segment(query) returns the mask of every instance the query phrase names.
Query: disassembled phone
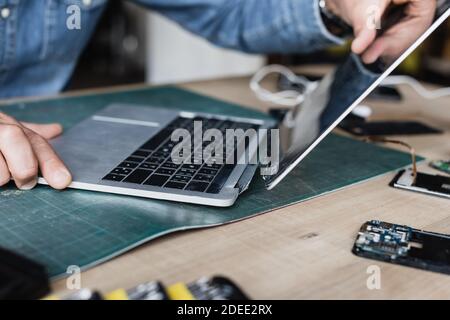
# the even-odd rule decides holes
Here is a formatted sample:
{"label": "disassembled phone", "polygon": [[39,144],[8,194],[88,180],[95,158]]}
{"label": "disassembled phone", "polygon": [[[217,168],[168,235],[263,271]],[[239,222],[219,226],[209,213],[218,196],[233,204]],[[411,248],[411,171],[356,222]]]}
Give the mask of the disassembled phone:
{"label": "disassembled phone", "polygon": [[356,255],[362,257],[425,270],[447,274],[450,274],[450,236],[442,234],[434,233],[411,228],[412,227],[398,225],[374,220],[366,223],[361,227],[352,251]]}
{"label": "disassembled phone", "polygon": [[446,198],[450,199],[450,177],[443,176],[439,175],[432,175],[418,172],[416,178],[415,178],[412,170],[409,169],[399,172],[390,185],[395,188],[397,188],[412,191]]}

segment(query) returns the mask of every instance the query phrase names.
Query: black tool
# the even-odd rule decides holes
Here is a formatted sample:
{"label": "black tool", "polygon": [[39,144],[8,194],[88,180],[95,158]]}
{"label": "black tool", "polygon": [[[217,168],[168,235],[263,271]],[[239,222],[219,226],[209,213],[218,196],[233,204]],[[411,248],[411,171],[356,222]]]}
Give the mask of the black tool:
{"label": "black tool", "polygon": [[197,300],[219,300],[240,301],[249,300],[249,297],[232,281],[225,277],[217,276],[210,278],[202,278],[188,285],[188,289]]}
{"label": "black tool", "polygon": [[414,121],[367,121],[363,118],[354,115],[350,115],[340,123],[339,127],[349,133],[358,136],[379,136],[402,135],[436,134],[442,134],[441,130],[429,126],[420,122]]}
{"label": "black tool", "polygon": [[0,248],[0,300],[30,300],[42,298],[50,292],[50,287],[49,280],[45,268],[41,265],[24,257],[5,249]]}

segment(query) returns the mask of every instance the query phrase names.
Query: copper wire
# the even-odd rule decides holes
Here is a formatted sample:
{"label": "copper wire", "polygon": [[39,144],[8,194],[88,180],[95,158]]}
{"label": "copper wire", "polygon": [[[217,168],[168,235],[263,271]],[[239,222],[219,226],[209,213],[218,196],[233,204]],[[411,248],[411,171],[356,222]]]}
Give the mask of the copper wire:
{"label": "copper wire", "polygon": [[377,137],[369,137],[368,136],[367,141],[371,142],[380,143],[384,143],[395,144],[407,147],[411,155],[412,161],[413,178],[414,183],[416,182],[418,173],[417,166],[417,158],[415,149],[412,146],[405,142],[399,140],[385,139],[387,138]]}

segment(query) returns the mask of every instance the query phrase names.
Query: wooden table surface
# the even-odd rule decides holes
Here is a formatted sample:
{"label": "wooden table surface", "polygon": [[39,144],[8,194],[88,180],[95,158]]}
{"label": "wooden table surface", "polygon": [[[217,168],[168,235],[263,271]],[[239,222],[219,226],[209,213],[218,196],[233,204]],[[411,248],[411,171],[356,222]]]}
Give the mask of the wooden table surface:
{"label": "wooden table surface", "polygon": [[[351,249],[360,226],[368,220],[377,219],[432,231],[450,234],[450,200],[393,189],[388,186],[393,174],[318,198],[240,222],[220,227],[174,234],[149,243],[101,265],[82,273],[82,286],[106,292],[118,288],[129,288],[143,282],[158,279],[168,285],[179,281],[189,282],[207,275],[224,275],[234,279],[253,299],[349,299],[412,298],[427,299],[431,298],[450,299],[450,276],[363,259],[352,255]],[[446,134],[400,138],[414,146],[419,154],[431,159],[450,159],[450,98],[433,101],[425,101],[407,88],[401,88],[406,98],[400,103],[391,103],[366,101],[374,110],[373,119],[417,119],[446,130]],[[254,108],[266,109],[270,106],[258,101],[248,88],[248,78],[240,78],[199,82],[182,85],[184,88]],[[366,283],[369,276],[366,269],[373,265],[379,266],[381,271],[381,290],[369,290]],[[52,284],[57,294],[66,294],[66,280],[60,280]],[[420,167],[420,171],[431,171],[424,162]]]}

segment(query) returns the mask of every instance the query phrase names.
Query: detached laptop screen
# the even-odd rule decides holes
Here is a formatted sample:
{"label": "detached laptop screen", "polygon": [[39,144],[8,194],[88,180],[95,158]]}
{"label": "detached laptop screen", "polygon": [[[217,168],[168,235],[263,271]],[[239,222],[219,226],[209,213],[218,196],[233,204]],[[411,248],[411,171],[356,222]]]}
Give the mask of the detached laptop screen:
{"label": "detached laptop screen", "polygon": [[[280,140],[280,162],[276,171],[264,177],[268,188],[272,189],[320,143],[327,135],[403,61],[440,25],[450,16],[449,0],[439,1],[434,22],[426,26],[420,31],[415,39],[411,39],[411,46],[397,56],[386,59],[379,59],[374,65],[365,65],[357,55],[350,55],[346,61],[318,83],[316,88],[309,93],[303,103],[289,113],[281,125],[279,130]],[[404,19],[403,13],[396,11],[384,20],[378,33],[380,37],[389,34],[397,23],[401,23],[401,19]]]}

